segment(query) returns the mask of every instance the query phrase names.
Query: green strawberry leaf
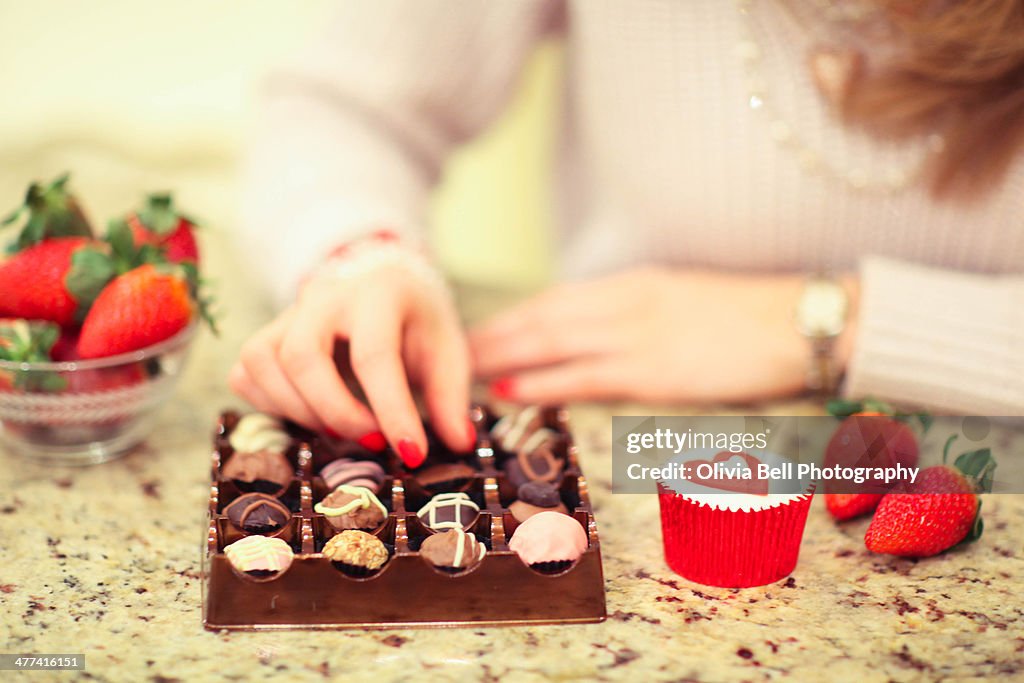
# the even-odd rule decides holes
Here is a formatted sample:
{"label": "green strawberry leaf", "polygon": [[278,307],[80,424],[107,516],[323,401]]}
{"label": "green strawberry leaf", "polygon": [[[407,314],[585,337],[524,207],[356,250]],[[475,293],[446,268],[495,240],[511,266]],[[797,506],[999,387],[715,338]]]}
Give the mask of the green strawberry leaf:
{"label": "green strawberry leaf", "polygon": [[70,176],[65,173],[46,185],[32,183],[26,192],[24,202],[3,220],[3,225],[10,225],[24,218],[25,222],[13,244],[7,248],[8,254],[20,251],[49,237],[76,236],[93,237],[92,229],[74,197],[66,188]]}
{"label": "green strawberry leaf", "polygon": [[956,546],[965,545],[972,543],[980,539],[983,534],[984,528],[984,523],[981,514],[982,500],[979,496],[975,516],[970,530],[967,534]]}
{"label": "green strawberry leaf", "polygon": [[[55,323],[20,320],[0,324],[0,360],[12,361],[22,363],[51,362],[51,351],[60,334],[60,329]],[[37,369],[19,370],[8,372],[13,387],[26,391],[61,391],[66,385],[66,380],[54,371],[41,372]]]}
{"label": "green strawberry leaf", "polygon": [[75,299],[77,303],[76,318],[79,322],[83,321],[93,303],[105,286],[118,274],[116,262],[110,255],[94,247],[83,247],[73,254],[70,268],[65,278],[65,284],[68,291]]}
{"label": "green strawberry leaf", "polygon": [[[992,454],[991,449],[986,447],[972,451],[965,452],[955,458],[953,467],[974,483],[977,491],[986,493],[991,492],[997,463]],[[959,436],[953,433],[947,440],[943,450],[943,464],[947,464],[950,448]]]}
{"label": "green strawberry leaf", "polygon": [[219,336],[216,317],[212,311],[214,300],[207,292],[206,282],[200,278],[197,266],[191,262],[176,263],[178,270],[183,272],[188,283],[192,298],[196,302],[201,319],[206,323],[215,336]]}
{"label": "green strawberry leaf", "polygon": [[181,220],[184,220],[194,227],[198,224],[190,218],[180,213],[175,206],[172,195],[168,193],[155,193],[147,196],[145,206],[137,212],[138,218],[148,231],[159,236],[168,236],[176,230]]}

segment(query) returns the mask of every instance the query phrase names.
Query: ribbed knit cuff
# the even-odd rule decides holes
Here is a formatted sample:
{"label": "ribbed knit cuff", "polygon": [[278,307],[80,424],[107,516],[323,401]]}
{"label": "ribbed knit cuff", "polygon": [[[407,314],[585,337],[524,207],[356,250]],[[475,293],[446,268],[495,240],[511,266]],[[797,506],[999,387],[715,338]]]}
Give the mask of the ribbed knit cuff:
{"label": "ribbed knit cuff", "polygon": [[985,415],[1024,415],[1024,276],[986,276],[939,269],[878,257],[869,257],[862,262],[859,322],[853,353],[848,367],[844,394],[851,397],[873,396],[898,403],[950,412]]}

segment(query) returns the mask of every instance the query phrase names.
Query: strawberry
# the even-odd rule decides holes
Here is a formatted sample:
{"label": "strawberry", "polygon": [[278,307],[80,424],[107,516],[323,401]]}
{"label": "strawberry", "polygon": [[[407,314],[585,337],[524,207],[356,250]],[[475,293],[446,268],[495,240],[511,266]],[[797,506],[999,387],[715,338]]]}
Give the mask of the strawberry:
{"label": "strawberry", "polygon": [[[58,326],[50,322],[19,319],[0,319],[0,360],[22,363],[47,362],[51,360],[51,351],[60,333]],[[63,388],[63,383],[56,373],[24,372],[14,371],[0,371],[0,391],[21,390],[57,390]]]}
{"label": "strawberry", "polygon": [[843,521],[855,518],[869,513],[874,510],[882,498],[884,494],[872,493],[834,493],[825,495],[826,508],[837,521]]}
{"label": "strawberry", "polygon": [[972,541],[981,536],[983,526],[980,514],[981,502],[977,492],[991,490],[992,477],[996,464],[988,448],[961,454],[952,467],[945,464],[954,436],[947,441],[943,456],[943,464],[926,468],[920,472],[915,482],[905,487],[899,492],[889,493],[883,498],[865,535],[865,545],[871,552],[910,557],[927,557],[935,555],[963,541]]}
{"label": "strawberry", "polygon": [[24,216],[26,219],[17,238],[10,251],[19,251],[48,237],[67,237],[72,236],[93,237],[92,229],[76,199],[66,188],[70,175],[65,173],[45,186],[35,182],[29,186],[23,203],[2,221],[2,225],[12,224]]}
{"label": "strawberry", "polygon": [[80,303],[69,290],[65,281],[72,268],[72,262],[76,254],[82,250],[95,247],[97,243],[85,237],[60,237],[47,239],[23,249],[0,264],[0,314],[20,318],[49,320],[65,326],[74,322]]}
{"label": "strawberry", "polygon": [[116,277],[97,297],[82,326],[78,349],[83,358],[97,358],[141,349],[169,338],[181,331],[191,322],[199,307],[193,296],[194,278],[181,266],[145,264]]}
{"label": "strawberry", "polygon": [[136,246],[151,245],[162,247],[165,251],[167,260],[171,262],[190,262],[199,264],[199,252],[194,233],[196,226],[195,222],[177,212],[170,194],[154,194],[147,197],[146,207],[127,216],[126,221],[131,229]]}

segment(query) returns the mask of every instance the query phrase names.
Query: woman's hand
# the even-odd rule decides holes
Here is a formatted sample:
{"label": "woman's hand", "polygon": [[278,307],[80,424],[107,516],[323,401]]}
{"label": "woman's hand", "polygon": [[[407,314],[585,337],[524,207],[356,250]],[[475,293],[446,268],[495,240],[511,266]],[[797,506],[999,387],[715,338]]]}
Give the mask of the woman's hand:
{"label": "woman's hand", "polygon": [[[759,400],[796,393],[803,388],[810,359],[809,343],[794,330],[793,315],[803,281],[799,275],[753,276],[652,268],[643,268],[591,282],[560,286],[500,315],[471,333],[470,346],[476,374],[493,379],[492,392],[500,398],[531,403],[616,399],[656,402],[737,402]],[[842,364],[849,351],[849,330],[841,338],[837,354]]]}
{"label": "woman's hand", "polygon": [[[409,466],[420,465],[427,451],[426,437],[410,389],[410,382],[422,385],[428,413],[440,437],[454,450],[469,450],[473,435],[466,413],[469,400],[469,360],[465,339],[449,297],[438,283],[426,283],[419,273],[399,265],[384,264],[338,279],[329,273],[314,275],[304,286],[296,302],[256,334],[245,345],[229,377],[233,390],[261,411],[282,415],[317,431],[355,439],[371,449],[382,450],[389,441]],[[340,376],[332,356],[336,340],[348,340],[352,368],[369,402],[369,408],[353,396]]]}

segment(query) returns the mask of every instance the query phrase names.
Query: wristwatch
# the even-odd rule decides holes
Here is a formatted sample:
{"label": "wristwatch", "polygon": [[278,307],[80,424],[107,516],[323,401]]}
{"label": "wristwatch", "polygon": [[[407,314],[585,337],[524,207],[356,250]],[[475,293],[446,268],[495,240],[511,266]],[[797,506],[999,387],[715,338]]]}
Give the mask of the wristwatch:
{"label": "wristwatch", "polygon": [[811,361],[807,377],[807,386],[810,390],[831,396],[837,388],[840,374],[835,361],[835,347],[837,338],[846,326],[849,303],[848,294],[838,280],[826,274],[817,274],[808,278],[802,288],[793,318],[799,333],[809,340],[811,351]]}

